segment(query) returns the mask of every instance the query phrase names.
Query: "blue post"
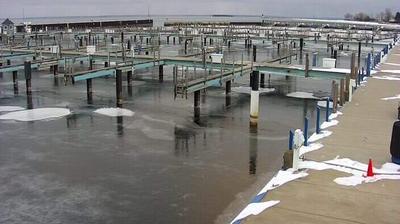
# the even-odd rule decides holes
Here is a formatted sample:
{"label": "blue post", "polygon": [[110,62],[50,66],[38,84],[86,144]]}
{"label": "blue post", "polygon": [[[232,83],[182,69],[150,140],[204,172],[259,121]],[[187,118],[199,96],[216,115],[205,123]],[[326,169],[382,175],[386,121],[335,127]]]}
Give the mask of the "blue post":
{"label": "blue post", "polygon": [[367,65],[366,74],[368,76],[370,76],[371,70],[370,72],[371,68],[371,53],[368,53],[367,61]]}
{"label": "blue post", "polygon": [[316,67],[317,65],[317,53],[313,53],[313,55],[312,66]]}
{"label": "blue post", "polygon": [[308,119],[306,116],[304,122],[304,146],[308,146]]}
{"label": "blue post", "polygon": [[329,122],[329,96],[326,100],[326,122]]}
{"label": "blue post", "polygon": [[317,111],[316,126],[316,133],[319,134],[320,134],[320,108],[321,107],[317,106]]}
{"label": "blue post", "polygon": [[292,130],[290,130],[289,133],[289,150],[293,150],[293,142],[294,134]]}

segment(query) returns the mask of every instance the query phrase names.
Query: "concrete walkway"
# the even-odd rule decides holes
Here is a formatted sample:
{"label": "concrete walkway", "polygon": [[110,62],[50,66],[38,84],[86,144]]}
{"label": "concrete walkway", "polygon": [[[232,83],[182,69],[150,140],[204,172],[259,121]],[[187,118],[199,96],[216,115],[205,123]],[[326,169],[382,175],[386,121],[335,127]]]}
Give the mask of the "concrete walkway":
{"label": "concrete walkway", "polygon": [[[263,212],[257,216],[248,217],[243,223],[249,224],[256,223],[271,223],[275,224],[284,223],[301,223],[308,224],[313,223],[317,224],[326,223],[374,223],[391,223],[396,224],[400,223],[400,180],[384,180],[373,183],[363,184],[353,187],[348,187],[336,184],[333,180],[338,177],[351,176],[348,174],[331,170],[320,171],[308,170],[309,176],[286,184],[268,193],[263,201],[280,200],[278,205]],[[400,81],[382,80],[369,78],[366,87],[359,88],[354,94],[352,102],[346,104],[341,111],[345,114],[338,117],[339,122],[337,126],[327,129],[333,131],[332,135],[319,141],[324,145],[323,149],[306,154],[307,159],[322,161],[333,159],[337,156],[354,160],[367,164],[370,157],[374,161],[374,167],[378,167],[391,160],[389,149],[393,122],[397,119],[397,108],[399,100],[384,101],[380,98],[391,97],[400,94]],[[390,53],[386,63],[400,64],[400,46],[396,46]],[[380,67],[381,70],[400,70],[400,66],[382,63]],[[392,75],[396,74],[378,72],[375,76]]]}

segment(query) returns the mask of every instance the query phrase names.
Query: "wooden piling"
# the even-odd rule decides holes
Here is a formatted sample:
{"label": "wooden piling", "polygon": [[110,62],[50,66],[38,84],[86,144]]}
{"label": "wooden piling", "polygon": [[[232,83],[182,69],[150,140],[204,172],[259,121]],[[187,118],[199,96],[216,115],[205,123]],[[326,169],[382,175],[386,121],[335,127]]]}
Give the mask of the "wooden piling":
{"label": "wooden piling", "polygon": [[196,122],[196,123],[200,121],[200,90],[198,90],[194,92],[194,122]]}
{"label": "wooden piling", "polygon": [[265,88],[265,74],[264,73],[260,73],[260,86],[261,88]]}
{"label": "wooden piling", "polygon": [[128,91],[128,95],[131,96],[132,96],[132,74],[133,74],[132,70],[128,70],[130,71],[127,71],[127,77]]}
{"label": "wooden piling", "polygon": [[344,105],[345,97],[345,81],[346,80],[342,79],[340,81],[340,102],[339,100],[340,106],[342,106]]}
{"label": "wooden piling", "polygon": [[226,82],[225,94],[228,95],[231,91],[231,80],[227,81]]}
{"label": "wooden piling", "polygon": [[122,71],[119,69],[117,69],[116,72],[116,107],[121,108],[123,103],[122,94]]}
{"label": "wooden piling", "polygon": [[258,123],[259,109],[259,72],[257,71],[253,71],[251,74],[250,78],[251,88],[250,110],[250,126],[253,127],[257,127]]}
{"label": "wooden piling", "polygon": [[92,104],[93,102],[93,94],[92,83],[92,79],[86,79],[87,93],[87,102],[88,104]]}
{"label": "wooden piling", "polygon": [[18,71],[13,71],[12,74],[13,80],[14,94],[17,95],[18,93]]}
{"label": "wooden piling", "polygon": [[253,62],[256,62],[257,56],[256,58],[257,53],[257,49],[256,45],[253,45]]}
{"label": "wooden piling", "polygon": [[309,77],[309,66],[310,68],[309,61],[309,55],[310,54],[306,53],[306,57],[305,70],[305,77]]}
{"label": "wooden piling", "polygon": [[159,65],[159,82],[163,82],[163,74],[164,68],[163,70],[163,65]]}
{"label": "wooden piling", "polygon": [[26,82],[26,86],[27,102],[27,107],[28,109],[32,109],[33,107],[32,96],[31,79],[32,76],[31,75],[32,71],[31,66],[31,62],[29,61],[25,61],[24,64],[25,78]]}

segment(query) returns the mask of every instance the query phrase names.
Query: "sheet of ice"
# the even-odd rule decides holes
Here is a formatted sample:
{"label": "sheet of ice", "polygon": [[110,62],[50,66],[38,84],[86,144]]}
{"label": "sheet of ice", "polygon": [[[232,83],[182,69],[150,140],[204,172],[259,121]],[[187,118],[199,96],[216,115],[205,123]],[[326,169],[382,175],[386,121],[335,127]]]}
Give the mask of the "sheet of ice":
{"label": "sheet of ice", "polygon": [[37,108],[39,109],[24,110],[12,112],[2,115],[0,117],[1,120],[7,120],[26,121],[49,120],[50,120],[58,118],[69,115],[71,113],[69,109],[63,108]]}
{"label": "sheet of ice", "polygon": [[281,201],[269,201],[265,202],[257,203],[252,203],[250,204],[243,210],[239,214],[231,223],[232,224],[239,220],[241,220],[251,215],[257,215],[264,211],[264,210],[273,206],[274,206],[280,202]]}
{"label": "sheet of ice", "polygon": [[281,186],[291,181],[304,177],[308,175],[306,172],[302,172],[294,173],[294,171],[293,169],[289,169],[285,171],[284,170],[280,170],[264,187],[258,194],[266,193],[266,192]]}
{"label": "sheet of ice", "polygon": [[25,108],[17,106],[0,106],[0,112],[8,112],[15,111],[24,110]]}
{"label": "sheet of ice", "polygon": [[333,132],[329,131],[323,130],[325,131],[321,131],[320,134],[315,133],[309,137],[308,142],[312,143],[313,142],[317,141],[323,138],[330,136],[332,133]]}
{"label": "sheet of ice", "polygon": [[100,114],[113,117],[122,116],[133,116],[134,114],[134,112],[128,109],[120,108],[101,108],[96,110],[93,112]]}
{"label": "sheet of ice", "polygon": [[400,94],[392,97],[389,97],[381,98],[381,100],[388,101],[389,100],[393,100],[400,99]]}
{"label": "sheet of ice", "polygon": [[400,81],[400,77],[392,76],[373,76],[374,79],[387,80],[396,81]]}
{"label": "sheet of ice", "polygon": [[320,99],[316,97],[312,94],[314,93],[304,92],[292,92],[288,94],[285,96],[290,97],[296,98],[309,99]]}
{"label": "sheet of ice", "polygon": [[324,146],[320,143],[313,143],[311,144],[307,145],[309,146],[304,146],[300,147],[299,152],[299,156],[301,156],[309,152],[315,151],[320,149]]}
{"label": "sheet of ice", "polygon": [[389,73],[400,74],[400,70],[380,70],[380,72],[385,73]]}
{"label": "sheet of ice", "polygon": [[329,120],[331,121],[327,122],[326,121],[322,123],[320,127],[321,129],[325,129],[336,125],[340,122],[336,120]]}
{"label": "sheet of ice", "polygon": [[[249,94],[251,93],[251,87],[244,86],[241,86],[237,87],[232,87],[231,89],[233,92]],[[259,92],[260,94],[274,92],[275,90],[275,88],[259,88]]]}

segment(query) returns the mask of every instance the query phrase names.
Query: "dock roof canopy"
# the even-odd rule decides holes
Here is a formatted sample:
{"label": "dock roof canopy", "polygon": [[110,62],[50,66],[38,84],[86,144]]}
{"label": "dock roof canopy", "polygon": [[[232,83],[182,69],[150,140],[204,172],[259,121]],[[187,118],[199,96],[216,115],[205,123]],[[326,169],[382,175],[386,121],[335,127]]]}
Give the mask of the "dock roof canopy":
{"label": "dock roof canopy", "polygon": [[7,18],[2,24],[3,25],[14,25],[14,24],[11,20]]}

